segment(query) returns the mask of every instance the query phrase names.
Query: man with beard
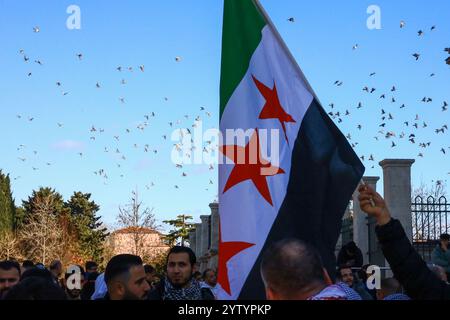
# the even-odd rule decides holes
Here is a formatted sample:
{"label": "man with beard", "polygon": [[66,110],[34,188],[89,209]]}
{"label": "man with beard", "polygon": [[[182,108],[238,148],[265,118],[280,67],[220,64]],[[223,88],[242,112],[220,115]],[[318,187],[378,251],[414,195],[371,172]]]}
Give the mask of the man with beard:
{"label": "man with beard", "polygon": [[3,300],[9,290],[13,288],[16,284],[17,285],[20,279],[20,265],[16,262],[7,260],[0,262],[0,300]]}
{"label": "man with beard", "polygon": [[180,246],[175,246],[169,250],[166,262],[166,267],[167,277],[161,280],[149,294],[149,300],[214,300],[214,296],[209,288],[202,288],[199,282],[193,278],[193,269],[196,262],[196,257],[191,248]]}
{"label": "man with beard", "polygon": [[85,275],[84,271],[81,266],[75,265],[71,265],[67,270],[65,274],[65,289],[68,300],[81,300],[81,291],[85,282]]}
{"label": "man with beard", "polygon": [[146,276],[142,260],[140,257],[134,255],[124,254],[113,257],[107,264],[105,271],[104,279],[107,285],[108,293],[104,299],[107,300],[141,300],[145,299],[150,288],[146,280]]}

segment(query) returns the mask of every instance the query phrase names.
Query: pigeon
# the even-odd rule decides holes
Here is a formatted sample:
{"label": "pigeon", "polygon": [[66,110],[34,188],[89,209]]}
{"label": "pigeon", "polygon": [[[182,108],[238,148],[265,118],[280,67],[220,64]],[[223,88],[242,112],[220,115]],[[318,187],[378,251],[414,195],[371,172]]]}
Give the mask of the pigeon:
{"label": "pigeon", "polygon": [[416,53],[415,52],[412,56],[417,60],[415,61],[418,61],[420,57],[420,54]]}
{"label": "pigeon", "polygon": [[182,57],[178,56],[176,58],[175,56],[175,61],[178,62],[180,62],[182,59]]}
{"label": "pigeon", "polygon": [[84,55],[80,53],[78,54],[77,55],[78,59],[81,60],[82,60],[83,56]]}
{"label": "pigeon", "polygon": [[359,45],[357,44],[356,44],[351,48],[354,50],[358,49]]}
{"label": "pigeon", "polygon": [[400,28],[404,28],[406,24],[405,21],[402,20],[400,23]]}
{"label": "pigeon", "polygon": [[293,23],[295,22],[295,21],[294,17],[291,17],[286,20]]}
{"label": "pigeon", "polygon": [[437,28],[435,27],[437,26],[433,25],[430,30],[433,31]]}
{"label": "pigeon", "polygon": [[371,77],[377,74],[374,72],[369,75]]}
{"label": "pigeon", "polygon": [[144,65],[140,65],[142,66],[139,66],[139,68],[143,73],[144,71]]}
{"label": "pigeon", "polygon": [[449,54],[450,54],[450,46],[449,48],[446,48],[443,50]]}
{"label": "pigeon", "polygon": [[96,84],[96,88],[101,88],[100,84],[99,83],[98,81]]}
{"label": "pigeon", "polygon": [[419,36],[423,36],[424,32],[421,30],[418,31],[418,36],[421,37]]}
{"label": "pigeon", "polygon": [[35,33],[39,33],[40,31],[40,27],[38,26],[34,27],[33,28],[33,32]]}
{"label": "pigeon", "polygon": [[396,145],[393,140],[391,146],[392,148],[396,146]]}

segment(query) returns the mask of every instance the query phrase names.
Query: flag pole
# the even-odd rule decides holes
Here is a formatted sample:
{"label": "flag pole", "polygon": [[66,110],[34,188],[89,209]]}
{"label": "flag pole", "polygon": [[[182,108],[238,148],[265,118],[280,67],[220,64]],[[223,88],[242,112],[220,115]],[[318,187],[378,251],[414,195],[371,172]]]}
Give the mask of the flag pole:
{"label": "flag pole", "polygon": [[275,36],[280,43],[292,64],[294,65],[297,71],[304,82],[307,88],[312,95],[319,104],[323,107],[321,103],[304,74],[302,70],[286,44],[278,31],[267,13],[259,1],[260,0],[252,0],[260,12],[267,22],[268,25],[272,30]]}

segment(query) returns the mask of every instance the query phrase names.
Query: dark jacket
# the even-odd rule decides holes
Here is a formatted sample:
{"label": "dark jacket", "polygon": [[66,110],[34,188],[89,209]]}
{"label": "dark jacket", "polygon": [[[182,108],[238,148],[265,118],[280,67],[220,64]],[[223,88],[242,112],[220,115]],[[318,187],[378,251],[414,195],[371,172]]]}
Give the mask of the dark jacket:
{"label": "dark jacket", "polygon": [[376,233],[382,248],[383,253],[391,268],[395,277],[402,285],[405,289],[409,297],[413,299],[434,300],[450,300],[450,286],[441,280],[429,269],[424,261],[418,253],[414,249],[406,235],[399,221],[395,219],[391,219],[389,223],[383,226],[376,226]]}
{"label": "dark jacket", "polygon": [[440,244],[435,247],[432,253],[432,262],[435,264],[444,268],[446,273],[449,274],[450,272],[450,250],[445,251],[442,249]]}
{"label": "dark jacket", "polygon": [[[154,289],[151,290],[148,295],[148,300],[163,300],[164,295],[165,279],[161,279],[159,283],[155,285]],[[200,291],[201,289],[202,300],[215,300],[215,298],[213,294],[210,289],[206,288],[201,288]]]}
{"label": "dark jacket", "polygon": [[[350,242],[342,247],[338,254],[337,263],[338,266],[343,266],[345,265],[351,267],[362,267],[363,263],[363,258],[361,250],[356,246],[354,242]],[[354,254],[351,255],[347,254],[347,250],[348,250]]]}

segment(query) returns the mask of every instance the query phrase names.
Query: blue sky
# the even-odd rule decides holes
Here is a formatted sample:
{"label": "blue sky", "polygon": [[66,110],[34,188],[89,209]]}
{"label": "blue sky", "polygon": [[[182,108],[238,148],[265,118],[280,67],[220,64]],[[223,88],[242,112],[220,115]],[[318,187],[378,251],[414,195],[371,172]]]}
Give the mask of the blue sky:
{"label": "blue sky", "polygon": [[[101,207],[100,213],[107,224],[114,224],[118,206],[127,202],[134,188],[138,188],[142,199],[160,221],[184,213],[197,216],[209,213],[208,205],[217,195],[217,171],[198,165],[177,169],[169,159],[173,145],[169,138],[174,128],[191,127],[196,117],[200,115],[205,129],[218,126],[220,59],[223,2],[210,0],[130,1],[47,1],[0,0],[0,124],[2,129],[0,168],[11,175],[14,195],[18,204],[40,186],[51,186],[68,198],[75,191],[88,192]],[[261,0],[300,65],[325,108],[329,111],[351,112],[339,125],[344,134],[350,133],[357,154],[366,156],[366,175],[382,175],[377,163],[385,158],[414,158],[413,179],[414,184],[448,179],[450,142],[447,132],[436,134],[434,130],[449,122],[450,111],[441,112],[443,101],[450,102],[450,67],[443,62],[448,56],[443,49],[450,46],[450,3],[438,0],[426,1],[371,1],[353,0],[340,4],[334,1]],[[368,5],[377,4],[381,10],[382,30],[369,30],[366,25]],[[81,8],[81,30],[66,29],[67,7],[73,3]],[[380,134],[381,108],[394,116],[393,120],[386,120],[385,133],[392,130],[397,136],[387,140]],[[143,131],[137,128],[152,111],[156,113]],[[407,136],[413,132],[416,136],[416,144],[408,143]],[[372,95],[361,90],[365,86],[378,89]],[[107,180],[93,173],[101,169],[109,176]],[[432,104],[419,102],[424,96],[433,98]],[[432,142],[427,149],[419,148],[420,142]],[[411,55],[417,52],[421,57],[417,63]],[[20,49],[31,59],[25,63]],[[344,83],[339,87],[332,85],[337,79]],[[403,29],[399,27],[401,19],[407,23]],[[32,32],[35,25],[42,30],[38,33]],[[419,130],[411,127],[414,122],[419,123]],[[367,161],[370,154],[376,158],[374,162]],[[386,94],[386,100],[378,99],[382,93]],[[419,29],[424,31],[422,38],[417,35]],[[294,23],[286,21],[290,17],[296,18]],[[77,57],[78,52],[84,54],[81,61]],[[144,73],[139,70],[140,64],[145,66]],[[360,101],[363,109],[355,109]],[[124,67],[122,72],[115,70],[119,66]],[[327,106],[334,102],[334,111]],[[89,132],[94,125],[98,132]],[[147,143],[150,152],[143,152]],[[398,145],[391,149],[392,140]],[[395,84],[397,91],[389,91]],[[446,156],[439,151],[446,148]],[[399,139],[402,130],[406,136]],[[422,129],[424,120],[428,126]],[[417,113],[420,120],[414,121]]]}

